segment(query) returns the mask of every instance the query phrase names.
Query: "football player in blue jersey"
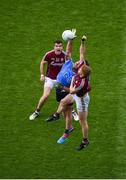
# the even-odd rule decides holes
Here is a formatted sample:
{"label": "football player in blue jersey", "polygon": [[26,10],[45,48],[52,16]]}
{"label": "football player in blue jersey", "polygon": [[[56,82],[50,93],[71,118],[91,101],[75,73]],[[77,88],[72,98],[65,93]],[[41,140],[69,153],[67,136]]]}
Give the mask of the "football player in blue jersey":
{"label": "football player in blue jersey", "polygon": [[[69,40],[67,44],[66,51],[66,60],[59,73],[57,76],[56,94],[56,99],[59,103],[69,92],[69,89],[70,85],[73,75],[75,75],[75,72],[73,70],[74,64],[71,57],[72,51],[72,44],[73,40]],[[55,113],[54,114],[47,118],[46,121],[47,122],[49,122],[57,120],[60,118],[59,114]],[[70,115],[71,115],[71,110],[72,112],[72,116],[75,121],[79,121],[78,116],[75,110],[70,107],[68,109]],[[64,114],[68,114],[68,112],[66,113]],[[65,112],[67,111],[66,109]],[[68,117],[70,118],[70,116]],[[65,116],[66,118],[66,115]]]}

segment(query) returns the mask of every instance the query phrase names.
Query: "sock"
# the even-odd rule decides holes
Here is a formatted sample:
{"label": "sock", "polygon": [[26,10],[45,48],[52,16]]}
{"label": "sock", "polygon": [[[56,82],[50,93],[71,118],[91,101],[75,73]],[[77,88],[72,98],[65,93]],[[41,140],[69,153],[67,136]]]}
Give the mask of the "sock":
{"label": "sock", "polygon": [[36,109],[35,112],[38,113],[40,112],[40,109]]}
{"label": "sock", "polygon": [[65,129],[63,136],[66,138],[69,137],[69,129]]}
{"label": "sock", "polygon": [[82,142],[88,142],[88,138],[83,138]]}
{"label": "sock", "polygon": [[35,113],[39,114],[39,111],[37,110],[36,109]]}
{"label": "sock", "polygon": [[52,115],[55,117],[59,117],[59,112],[58,114],[57,112]]}
{"label": "sock", "polygon": [[69,134],[69,129],[65,129],[64,133]]}
{"label": "sock", "polygon": [[66,138],[70,136],[69,135],[68,133],[64,133],[63,136],[64,137]]}

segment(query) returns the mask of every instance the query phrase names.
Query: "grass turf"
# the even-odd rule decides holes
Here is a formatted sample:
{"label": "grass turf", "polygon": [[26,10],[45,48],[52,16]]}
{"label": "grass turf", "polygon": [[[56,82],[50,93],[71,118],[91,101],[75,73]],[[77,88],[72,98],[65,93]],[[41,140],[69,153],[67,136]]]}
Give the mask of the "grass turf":
{"label": "grass turf", "polygon": [[[0,178],[34,178],[32,179],[40,178],[60,178],[84,178],[126,178],[126,174],[125,170],[126,164],[126,158],[125,131],[126,125],[125,108],[126,66],[125,46],[126,42],[125,33],[125,23],[126,19],[125,12],[126,5],[124,0],[103,0],[89,1],[83,0],[77,1],[73,0],[65,1],[49,0],[45,1],[21,0],[12,0],[8,1],[0,0],[0,43],[1,47],[0,52],[0,92],[0,115],[1,119],[0,132]],[[33,110],[41,94],[41,84],[39,81],[39,67],[40,61],[45,52],[52,48],[54,40],[61,37],[62,31],[73,27],[77,28],[77,32],[78,38],[85,32],[88,38],[87,47],[87,56],[92,68],[92,77],[91,81],[92,85],[91,100],[88,119],[90,130],[89,132],[90,144],[84,151],[78,152],[74,149],[80,143],[81,135],[79,124],[76,122],[73,123],[75,130],[71,135],[68,142],[63,145],[57,145],[56,141],[62,133],[64,128],[64,123],[63,119],[54,123],[45,124],[44,120],[56,109],[57,105],[55,98],[55,92],[54,90],[43,108],[40,117],[37,121],[31,122],[27,119],[29,115]],[[73,59],[78,59],[79,38],[74,41]]]}

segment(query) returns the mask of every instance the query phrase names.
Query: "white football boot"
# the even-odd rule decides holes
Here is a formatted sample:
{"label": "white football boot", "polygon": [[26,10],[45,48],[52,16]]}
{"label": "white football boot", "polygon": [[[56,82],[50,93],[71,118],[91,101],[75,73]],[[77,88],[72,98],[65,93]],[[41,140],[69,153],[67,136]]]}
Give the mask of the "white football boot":
{"label": "white football boot", "polygon": [[75,121],[79,121],[79,117],[75,110],[73,108],[72,112],[72,116]]}
{"label": "white football boot", "polygon": [[34,112],[29,116],[29,120],[34,120],[38,117],[40,113],[36,111]]}

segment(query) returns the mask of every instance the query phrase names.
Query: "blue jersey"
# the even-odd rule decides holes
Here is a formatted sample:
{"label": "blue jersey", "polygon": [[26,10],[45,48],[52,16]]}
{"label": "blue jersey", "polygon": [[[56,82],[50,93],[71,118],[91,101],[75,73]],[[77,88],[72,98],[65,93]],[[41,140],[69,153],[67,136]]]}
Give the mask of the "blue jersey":
{"label": "blue jersey", "polygon": [[66,61],[63,65],[60,71],[57,76],[57,82],[63,86],[68,87],[70,86],[72,78],[75,74],[75,71],[74,73],[72,69],[73,67],[74,62],[73,64],[72,59],[68,59],[70,60],[66,60]]}

